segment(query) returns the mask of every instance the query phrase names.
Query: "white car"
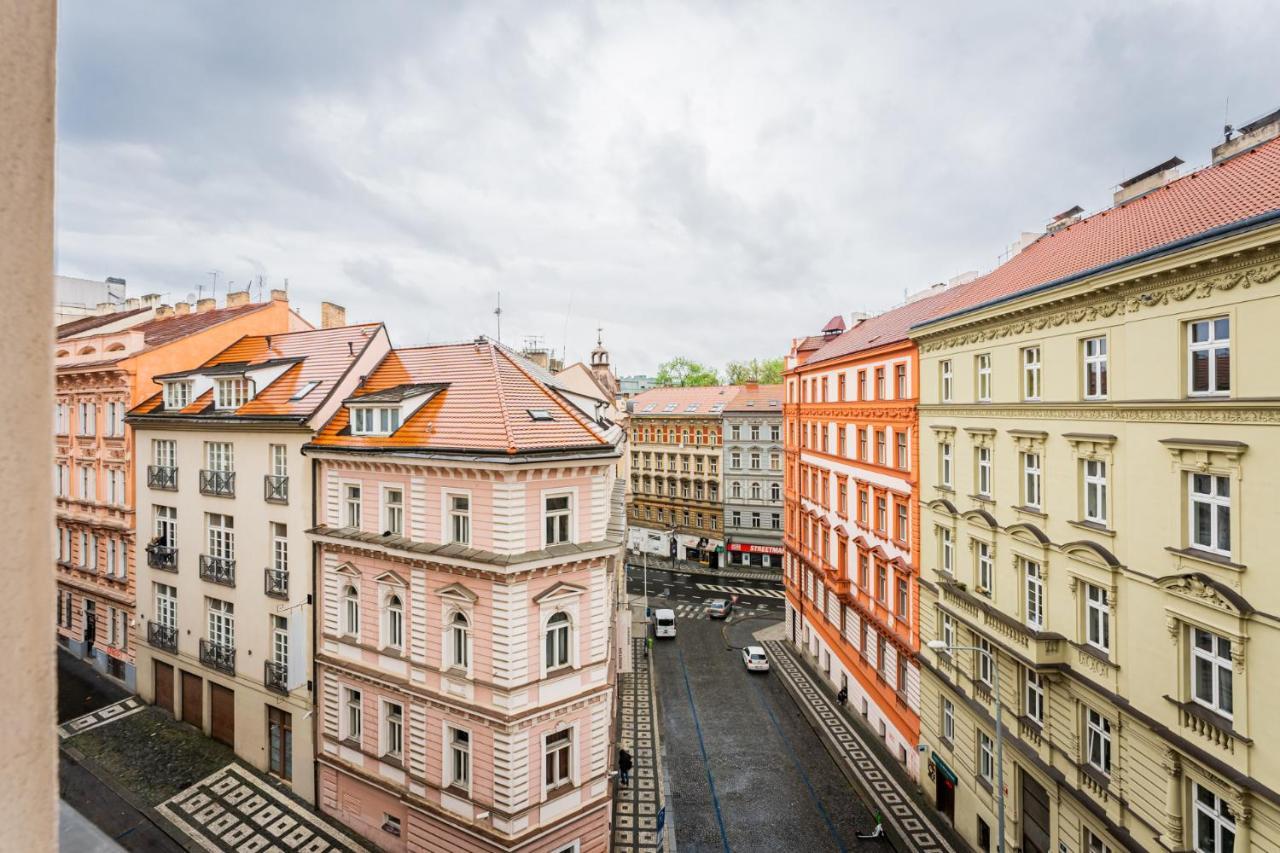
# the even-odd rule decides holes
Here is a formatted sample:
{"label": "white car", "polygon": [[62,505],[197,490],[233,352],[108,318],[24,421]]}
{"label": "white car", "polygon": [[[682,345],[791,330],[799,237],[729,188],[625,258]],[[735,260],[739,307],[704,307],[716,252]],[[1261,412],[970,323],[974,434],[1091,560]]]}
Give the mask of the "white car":
{"label": "white car", "polygon": [[750,671],[768,671],[770,667],[765,651],[761,646],[755,645],[749,645],[742,650],[742,655],[745,667]]}
{"label": "white car", "polygon": [[654,636],[658,638],[672,638],[676,637],[676,617],[674,611],[670,609],[658,609],[654,611]]}

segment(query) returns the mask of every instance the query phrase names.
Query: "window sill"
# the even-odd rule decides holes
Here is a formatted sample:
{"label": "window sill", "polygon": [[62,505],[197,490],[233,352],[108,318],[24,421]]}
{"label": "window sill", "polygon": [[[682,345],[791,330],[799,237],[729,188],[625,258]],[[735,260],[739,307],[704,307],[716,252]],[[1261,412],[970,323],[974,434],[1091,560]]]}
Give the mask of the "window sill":
{"label": "window sill", "polygon": [[1165,694],[1165,699],[1187,715],[1247,745],[1251,745],[1254,741],[1233,728],[1233,721],[1219,713],[1193,700],[1181,701]]}
{"label": "window sill", "polygon": [[1080,766],[1081,772],[1088,777],[1099,787],[1105,790],[1109,787],[1111,777],[1096,767],[1086,762]]}
{"label": "window sill", "polygon": [[1071,526],[1096,534],[1111,537],[1115,536],[1116,532],[1101,523],[1085,520],[1069,520],[1067,523]]}
{"label": "window sill", "polygon": [[1202,565],[1215,567],[1239,572],[1247,569],[1245,565],[1232,562],[1229,558],[1193,547],[1183,548],[1175,548],[1168,545],[1165,550],[1177,557]]}
{"label": "window sill", "polygon": [[573,780],[570,779],[559,782],[552,786],[546,788],[543,803],[549,802],[571,792],[575,786]]}
{"label": "window sill", "polygon": [[1110,656],[1109,652],[1102,649],[1087,642],[1074,644],[1080,651],[1111,667],[1116,667],[1119,665]]}
{"label": "window sill", "polygon": [[976,780],[982,789],[989,795],[994,795],[994,787],[991,781],[990,781],[980,775],[975,777]]}
{"label": "window sill", "polygon": [[994,507],[995,503],[994,499],[991,495],[969,494],[968,497],[972,500],[980,504],[988,505]]}
{"label": "window sill", "polygon": [[389,753],[387,753],[380,756],[379,760],[384,763],[402,770],[404,769],[403,758]]}
{"label": "window sill", "polygon": [[448,784],[444,790],[449,793],[470,799],[471,795],[471,791],[469,787],[455,781]]}
{"label": "window sill", "polygon": [[1012,509],[1016,512],[1023,515],[1029,515],[1044,520],[1048,519],[1048,514],[1040,509],[1034,507],[1023,505],[1013,505]]}

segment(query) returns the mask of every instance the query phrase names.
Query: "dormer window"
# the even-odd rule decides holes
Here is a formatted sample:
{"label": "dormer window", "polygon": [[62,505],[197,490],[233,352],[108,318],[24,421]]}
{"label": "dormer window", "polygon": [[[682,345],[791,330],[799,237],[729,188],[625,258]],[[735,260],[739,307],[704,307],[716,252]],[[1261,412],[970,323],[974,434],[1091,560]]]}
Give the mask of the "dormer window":
{"label": "dormer window", "polygon": [[250,385],[249,380],[243,377],[220,378],[216,382],[216,394],[215,405],[217,409],[238,409],[250,400]]}
{"label": "dormer window", "polygon": [[190,402],[192,383],[188,381],[165,382],[165,391],[164,404],[166,409],[179,410],[186,407]]}
{"label": "dormer window", "polygon": [[352,433],[356,435],[390,435],[400,427],[400,410],[396,407],[361,407],[352,409]]}

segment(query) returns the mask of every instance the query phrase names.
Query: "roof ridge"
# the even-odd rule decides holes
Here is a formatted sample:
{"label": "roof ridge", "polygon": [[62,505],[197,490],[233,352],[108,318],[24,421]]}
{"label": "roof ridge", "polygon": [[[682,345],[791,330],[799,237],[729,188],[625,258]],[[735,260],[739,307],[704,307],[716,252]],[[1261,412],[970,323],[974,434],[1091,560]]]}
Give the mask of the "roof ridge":
{"label": "roof ridge", "polygon": [[507,442],[507,452],[514,453],[517,449],[506,406],[506,400],[498,367],[496,350],[493,346],[489,346],[489,350],[493,372],[493,379],[500,409],[502,423]]}
{"label": "roof ridge", "polygon": [[520,365],[518,360],[514,358],[500,344],[492,349],[502,351],[508,362],[539,387],[545,387],[551,393],[547,394],[562,410],[586,429],[591,436],[602,443],[602,441],[580,413],[575,411],[576,407],[569,406],[560,397],[559,389],[546,384],[531,374]]}

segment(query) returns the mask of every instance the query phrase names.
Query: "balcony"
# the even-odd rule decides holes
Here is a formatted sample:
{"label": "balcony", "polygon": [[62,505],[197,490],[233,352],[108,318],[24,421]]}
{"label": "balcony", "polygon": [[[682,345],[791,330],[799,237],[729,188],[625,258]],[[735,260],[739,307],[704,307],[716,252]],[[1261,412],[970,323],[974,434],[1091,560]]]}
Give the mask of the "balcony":
{"label": "balcony", "polygon": [[289,694],[287,665],[268,660],[264,662],[264,684],[268,689],[285,695]]}
{"label": "balcony", "polygon": [[215,583],[231,587],[235,587],[235,559],[217,557],[201,554],[199,562],[199,574],[202,579]]}
{"label": "balcony", "polygon": [[264,591],[266,595],[279,598],[287,598],[289,593],[288,571],[268,568],[264,572]]}
{"label": "balcony", "polygon": [[288,476],[271,475],[264,475],[264,499],[268,502],[284,504],[288,503],[289,481]]}
{"label": "balcony", "polygon": [[199,658],[202,663],[213,668],[230,675],[235,675],[235,660],[236,654],[234,646],[219,644],[201,638],[199,642]]}
{"label": "balcony", "polygon": [[154,544],[146,545],[147,563],[150,568],[174,572],[178,572],[178,551],[176,547]]}
{"label": "balcony", "polygon": [[200,474],[200,480],[199,487],[202,494],[215,496],[234,497],[235,491],[235,471],[201,469]]}
{"label": "balcony", "polygon": [[153,647],[171,652],[177,652],[178,633],[176,628],[164,625],[155,621],[148,622],[147,641]]}
{"label": "balcony", "polygon": [[147,469],[147,484],[149,488],[160,490],[177,491],[178,467],[171,466],[149,465]]}

